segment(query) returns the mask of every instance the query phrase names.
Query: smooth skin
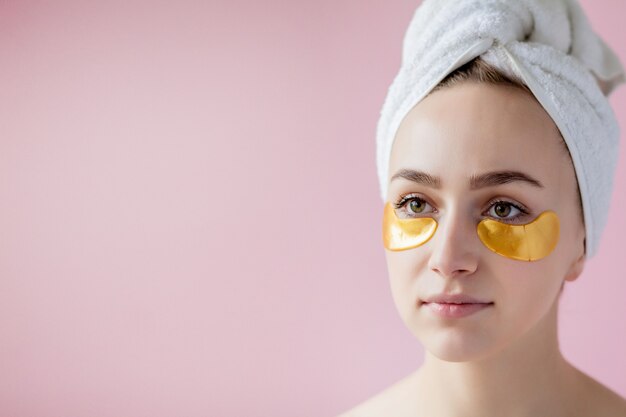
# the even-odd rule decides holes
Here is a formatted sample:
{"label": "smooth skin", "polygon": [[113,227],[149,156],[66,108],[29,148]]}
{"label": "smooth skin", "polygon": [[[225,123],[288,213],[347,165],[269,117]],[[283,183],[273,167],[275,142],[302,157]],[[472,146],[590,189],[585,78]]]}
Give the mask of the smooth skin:
{"label": "smooth skin", "polygon": [[[404,251],[385,251],[393,300],[403,322],[425,348],[425,360],[420,368],[395,384],[341,415],[347,417],[524,417],[626,416],[626,400],[570,364],[561,354],[557,334],[557,316],[561,286],[578,278],[584,267],[584,225],[578,205],[576,176],[571,160],[561,144],[558,129],[550,117],[531,95],[515,87],[467,81],[432,93],[411,110],[400,126],[392,149],[389,178],[400,169],[419,170],[440,178],[442,186],[438,189],[401,178],[389,182],[387,200],[394,202],[406,194],[417,195],[426,200],[419,215],[435,217],[439,226],[434,236],[422,246]],[[521,213],[512,207],[507,215],[488,204],[494,198],[523,204],[530,213],[517,218],[518,223],[528,222],[547,209],[558,213],[561,225],[560,239],[553,252],[541,260],[529,262],[510,259],[488,250],[479,240],[475,227],[484,217],[507,221]],[[443,292],[460,292],[494,303],[491,307],[464,318],[448,319],[433,315],[428,308],[419,305],[418,299]],[[471,176],[501,170],[522,172],[541,182],[542,188],[518,181],[471,190],[468,183]]]}

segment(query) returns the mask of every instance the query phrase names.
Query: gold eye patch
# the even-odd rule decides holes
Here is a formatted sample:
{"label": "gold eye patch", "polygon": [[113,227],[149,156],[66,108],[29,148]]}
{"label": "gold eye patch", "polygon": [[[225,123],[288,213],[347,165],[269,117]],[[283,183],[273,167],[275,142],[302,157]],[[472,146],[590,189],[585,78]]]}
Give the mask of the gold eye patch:
{"label": "gold eye patch", "polygon": [[399,251],[417,247],[425,243],[433,236],[437,226],[437,222],[432,218],[421,218],[401,219],[396,216],[395,211],[390,202],[387,202],[384,208],[383,223],[383,239],[384,247],[393,251]]}
{"label": "gold eye patch", "polygon": [[[534,261],[544,258],[552,252],[559,240],[559,219],[555,212],[549,210],[540,214],[536,219],[529,223],[519,225],[506,223],[491,219],[484,219],[477,225],[477,232],[480,239],[487,248],[503,256],[513,259],[527,261]],[[394,251],[400,251],[414,248],[423,245],[434,235],[438,225],[436,220],[430,217],[403,219],[398,218],[391,203],[387,202],[384,208],[383,223],[383,242],[386,249]]]}
{"label": "gold eye patch", "polygon": [[559,219],[555,212],[549,210],[542,213],[530,223],[518,225],[509,224],[490,219],[484,219],[477,225],[477,232],[480,239],[486,247],[496,253],[509,258],[526,261],[535,261],[543,258],[550,254],[555,247],[559,239]]}

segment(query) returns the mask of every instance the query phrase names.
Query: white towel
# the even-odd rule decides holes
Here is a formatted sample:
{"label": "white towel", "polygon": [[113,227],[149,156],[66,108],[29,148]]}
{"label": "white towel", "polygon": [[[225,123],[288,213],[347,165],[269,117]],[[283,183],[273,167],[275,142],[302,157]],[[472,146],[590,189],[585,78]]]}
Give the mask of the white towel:
{"label": "white towel", "polygon": [[416,11],[404,37],[401,68],[389,88],[377,125],[377,166],[382,200],[386,200],[390,152],[399,125],[411,108],[421,100],[450,72],[478,56],[507,74],[517,76],[525,82],[560,130],[569,149],[575,169],[581,194],[586,232],[586,258],[594,256],[607,219],[619,149],[619,126],[607,97],[620,84],[626,82],[623,66],[614,52],[594,31],[576,0],[424,0]]}

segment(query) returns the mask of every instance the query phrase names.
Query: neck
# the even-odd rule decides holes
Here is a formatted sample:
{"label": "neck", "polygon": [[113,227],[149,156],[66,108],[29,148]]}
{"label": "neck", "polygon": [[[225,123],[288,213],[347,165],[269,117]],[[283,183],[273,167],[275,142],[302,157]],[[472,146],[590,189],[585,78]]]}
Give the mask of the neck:
{"label": "neck", "polygon": [[567,415],[575,389],[576,371],[565,359],[560,352],[557,334],[557,301],[545,317],[513,344],[498,352],[478,361],[458,362],[443,361],[427,351],[423,366],[414,375],[419,403],[424,410],[424,415],[467,417],[513,416],[518,417],[545,415],[556,416]]}

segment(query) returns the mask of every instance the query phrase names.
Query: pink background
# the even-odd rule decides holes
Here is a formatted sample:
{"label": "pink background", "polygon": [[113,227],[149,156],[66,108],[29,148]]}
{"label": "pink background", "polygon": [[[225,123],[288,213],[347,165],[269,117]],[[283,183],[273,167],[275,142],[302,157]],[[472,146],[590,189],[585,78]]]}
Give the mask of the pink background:
{"label": "pink background", "polygon": [[[399,66],[401,41],[417,2],[309,1],[220,1],[0,2],[0,416],[153,416],[334,416],[384,389],[420,366],[423,350],[398,317],[390,293],[380,233],[381,206],[375,168],[375,126],[386,91]],[[575,365],[626,397],[626,265],[624,251],[626,199],[626,147],[622,147],[610,218],[597,256],[588,263],[582,278],[566,287],[560,311],[562,351]],[[626,62],[625,2],[617,0],[598,2],[582,1],[594,27]],[[626,133],[626,85],[610,98]]]}

